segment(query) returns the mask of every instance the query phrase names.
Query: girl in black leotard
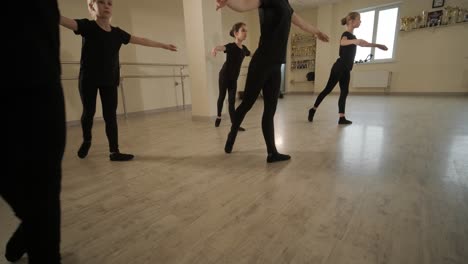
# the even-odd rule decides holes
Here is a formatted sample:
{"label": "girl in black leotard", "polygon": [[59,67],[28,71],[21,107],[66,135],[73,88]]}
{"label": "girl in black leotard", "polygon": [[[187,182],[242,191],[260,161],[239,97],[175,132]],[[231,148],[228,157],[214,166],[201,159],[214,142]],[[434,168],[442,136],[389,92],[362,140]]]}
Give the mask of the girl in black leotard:
{"label": "girl in black leotard", "polygon": [[350,73],[353,67],[353,64],[356,53],[357,45],[364,47],[376,47],[383,50],[387,50],[386,46],[380,44],[368,43],[367,41],[360,39],[356,39],[356,37],[353,33],[354,29],[359,27],[361,23],[360,14],[356,12],[351,12],[346,17],[341,20],[342,25],[346,25],[347,29],[342,35],[341,37],[339,53],[340,56],[333,66],[331,72],[328,82],[324,90],[319,94],[313,107],[309,111],[308,118],[309,122],[312,122],[315,113],[318,107],[325,97],[331,92],[339,81],[340,87],[340,96],[338,104],[339,106],[339,119],[338,123],[341,125],[348,125],[353,123],[345,118],[345,109],[346,101],[349,89]]}
{"label": "girl in black leotard", "polygon": [[[245,23],[240,22],[233,25],[229,35],[235,38],[235,42],[213,48],[212,55],[216,56],[217,52],[223,52],[227,54],[226,62],[224,64],[219,74],[219,95],[217,103],[217,118],[214,126],[219,127],[221,120],[221,116],[226,92],[228,92],[229,113],[232,124],[235,110],[235,99],[237,88],[237,81],[240,71],[241,66],[245,56],[250,56],[251,52],[241,43],[247,38],[247,28]],[[239,131],[245,131],[245,128],[239,127]]]}
{"label": "girl in black leotard", "polygon": [[129,43],[141,45],[150,47],[161,48],[177,52],[177,48],[173,45],[165,44],[144,38],[131,35],[118,27],[112,26],[110,22],[112,15],[112,0],[87,0],[90,13],[94,18],[93,20],[83,19],[74,20],[66,17],[61,17],[60,24],[64,27],[73,30],[75,34],[82,36],[82,49],[79,82],[79,87],[80,95],[83,106],[83,111],[81,119],[81,123],[83,132],[83,142],[77,154],[82,159],[86,157],[91,146],[93,121],[96,108],[96,98],[98,90],[102,101],[103,115],[106,126],[106,133],[109,143],[109,149],[110,153],[109,157],[111,161],[128,161],[135,157],[131,154],[120,153],[118,142],[118,130],[116,113],[117,109],[118,96],[117,89],[120,80],[119,63],[119,51],[121,46]]}

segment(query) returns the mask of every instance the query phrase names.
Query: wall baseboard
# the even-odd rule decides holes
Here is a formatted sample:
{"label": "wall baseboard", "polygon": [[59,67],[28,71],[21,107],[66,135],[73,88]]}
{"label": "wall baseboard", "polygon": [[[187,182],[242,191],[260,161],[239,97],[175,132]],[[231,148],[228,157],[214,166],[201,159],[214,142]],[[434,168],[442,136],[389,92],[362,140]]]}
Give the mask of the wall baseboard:
{"label": "wall baseboard", "polygon": [[468,92],[391,92],[387,95],[409,96],[468,96]]}
{"label": "wall baseboard", "polygon": [[[169,112],[183,110],[183,106],[173,106],[175,107],[170,107],[155,109],[140,111],[128,113],[127,116],[130,117],[154,114],[156,113]],[[67,126],[77,126],[81,124],[81,120],[74,120],[70,121],[67,121]],[[104,121],[102,117],[98,117],[93,120],[96,122],[100,122]],[[186,105],[184,110],[191,110],[192,105]],[[116,117],[120,118],[124,117],[124,113],[118,113]]]}
{"label": "wall baseboard", "polygon": [[192,121],[203,122],[210,122],[216,119],[216,116],[192,116]]}
{"label": "wall baseboard", "polygon": [[[393,96],[391,95],[398,96],[468,96],[468,92],[387,92],[381,91],[369,92],[371,91],[362,92],[350,91],[349,94],[352,95],[388,95]],[[334,91],[330,94],[336,95],[340,95],[339,91]]]}
{"label": "wall baseboard", "polygon": [[311,95],[315,93],[314,91],[289,91],[291,92],[286,92],[285,95]]}

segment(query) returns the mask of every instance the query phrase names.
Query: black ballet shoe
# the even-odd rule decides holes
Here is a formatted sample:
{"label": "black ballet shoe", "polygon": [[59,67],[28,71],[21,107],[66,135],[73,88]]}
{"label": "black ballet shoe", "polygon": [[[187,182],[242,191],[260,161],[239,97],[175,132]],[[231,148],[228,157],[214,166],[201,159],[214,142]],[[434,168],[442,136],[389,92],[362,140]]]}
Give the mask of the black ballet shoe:
{"label": "black ballet shoe", "polygon": [[216,118],[215,125],[215,127],[219,127],[219,126],[221,122],[221,118]]}
{"label": "black ballet shoe", "polygon": [[348,120],[344,117],[340,117],[338,123],[338,124],[343,125],[348,125],[352,124],[352,121]]}
{"label": "black ballet shoe", "polygon": [[111,161],[129,161],[133,159],[134,157],[135,156],[131,154],[127,154],[118,152],[112,152],[109,157]]}
{"label": "black ballet shoe", "polygon": [[228,152],[228,154],[232,152],[233,146],[234,145],[237,134],[237,133],[231,130],[228,135],[226,142],[225,147],[224,149],[227,154]]}
{"label": "black ballet shoe", "polygon": [[277,153],[269,153],[267,157],[267,163],[271,163],[283,161],[290,160],[291,158],[291,156],[289,155]]}
{"label": "black ballet shoe", "polygon": [[82,159],[83,159],[87,156],[91,145],[91,141],[84,141],[80,147],[77,153],[78,157]]}
{"label": "black ballet shoe", "polygon": [[5,254],[5,258],[10,262],[16,262],[21,259],[26,252],[26,245],[24,240],[23,227],[20,225],[12,236],[9,240],[6,246]]}
{"label": "black ballet shoe", "polygon": [[308,121],[311,122],[313,121],[314,116],[316,112],[317,111],[313,108],[309,109],[308,117]]}

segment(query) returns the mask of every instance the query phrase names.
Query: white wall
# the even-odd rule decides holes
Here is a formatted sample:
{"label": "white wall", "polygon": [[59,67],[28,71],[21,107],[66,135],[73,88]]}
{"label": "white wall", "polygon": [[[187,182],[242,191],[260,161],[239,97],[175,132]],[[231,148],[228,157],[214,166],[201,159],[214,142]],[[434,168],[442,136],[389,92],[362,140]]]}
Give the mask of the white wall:
{"label": "white wall", "polygon": [[[435,92],[439,93],[468,92],[468,50],[466,46],[468,42],[468,24],[447,27],[397,33],[396,57],[394,62],[381,64],[356,65],[353,71],[388,70],[394,72],[390,92],[410,93],[415,92]],[[350,11],[395,2],[394,0],[349,0],[338,4],[321,6],[318,10],[318,25],[322,30],[330,35],[330,44],[319,43],[317,51],[317,62],[316,91],[320,91],[325,85],[328,79],[330,68],[338,56],[338,44],[339,38],[344,29],[338,22]],[[404,0],[401,6],[401,16],[415,16],[423,10],[430,11],[432,6],[432,0]],[[447,0],[446,5],[468,7],[468,0]],[[370,91],[357,88],[350,87],[350,91]]]}

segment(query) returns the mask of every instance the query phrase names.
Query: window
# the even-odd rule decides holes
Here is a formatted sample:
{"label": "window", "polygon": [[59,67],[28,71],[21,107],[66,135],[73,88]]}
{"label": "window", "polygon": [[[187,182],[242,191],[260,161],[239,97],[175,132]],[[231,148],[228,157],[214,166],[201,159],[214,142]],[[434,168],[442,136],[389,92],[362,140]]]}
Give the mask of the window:
{"label": "window", "polygon": [[394,59],[396,38],[397,28],[398,24],[399,8],[399,4],[393,4],[384,6],[359,10],[358,11],[361,15],[361,20],[362,22],[360,28],[355,29],[354,33],[358,39],[363,39],[369,42],[377,43],[386,45],[388,47],[388,51],[383,51],[376,48],[368,48],[358,46],[355,61],[363,60],[363,61],[371,55],[375,61],[391,60]]}

